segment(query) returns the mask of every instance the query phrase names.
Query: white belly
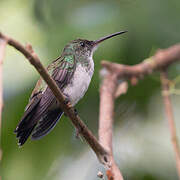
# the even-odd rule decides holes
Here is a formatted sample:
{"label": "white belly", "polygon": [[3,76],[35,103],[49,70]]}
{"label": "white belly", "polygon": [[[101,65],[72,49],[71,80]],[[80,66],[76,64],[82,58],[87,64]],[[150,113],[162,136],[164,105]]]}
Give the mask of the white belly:
{"label": "white belly", "polygon": [[64,94],[68,95],[73,106],[83,97],[87,90],[89,86],[93,73],[94,69],[94,64],[92,60],[90,71],[89,69],[88,73],[85,68],[80,65],[82,64],[78,64],[75,71],[73,76],[72,81],[64,90]]}

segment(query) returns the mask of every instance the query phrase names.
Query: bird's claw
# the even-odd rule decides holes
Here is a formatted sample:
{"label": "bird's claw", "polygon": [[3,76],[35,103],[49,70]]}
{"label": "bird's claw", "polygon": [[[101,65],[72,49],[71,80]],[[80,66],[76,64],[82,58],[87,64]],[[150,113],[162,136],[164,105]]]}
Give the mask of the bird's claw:
{"label": "bird's claw", "polygon": [[74,112],[77,117],[78,113],[77,109],[74,109]]}
{"label": "bird's claw", "polygon": [[65,95],[65,99],[64,104],[68,106],[68,108],[72,108],[71,102],[70,101],[68,97],[68,96]]}

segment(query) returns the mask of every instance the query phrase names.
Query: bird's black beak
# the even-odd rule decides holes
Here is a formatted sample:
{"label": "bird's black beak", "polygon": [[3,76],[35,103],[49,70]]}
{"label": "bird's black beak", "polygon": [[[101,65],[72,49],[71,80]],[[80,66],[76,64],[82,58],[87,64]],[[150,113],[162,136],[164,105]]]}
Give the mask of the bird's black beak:
{"label": "bird's black beak", "polygon": [[97,40],[92,41],[93,43],[94,48],[96,46],[105,40],[106,40],[113,37],[127,32],[128,31],[122,31],[118,32],[108,35]]}

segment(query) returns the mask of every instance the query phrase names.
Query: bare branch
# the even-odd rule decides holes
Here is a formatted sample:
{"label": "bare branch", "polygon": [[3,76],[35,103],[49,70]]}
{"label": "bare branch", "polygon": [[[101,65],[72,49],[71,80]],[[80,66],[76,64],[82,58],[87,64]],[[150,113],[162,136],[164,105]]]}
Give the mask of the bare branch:
{"label": "bare branch", "polygon": [[163,99],[164,100],[165,112],[167,116],[169,127],[170,132],[171,136],[171,141],[174,149],[176,160],[176,166],[179,177],[180,179],[180,151],[177,138],[175,125],[173,113],[171,102],[169,94],[169,84],[168,75],[166,71],[162,71],[161,74],[162,93]]}
{"label": "bare branch", "polygon": [[26,48],[17,41],[1,33],[0,34],[0,38],[5,39],[7,40],[8,44],[12,46],[23,54],[36,69],[44,80],[48,85],[57,99],[59,103],[62,110],[67,114],[74,125],[77,129],[80,134],[84,137],[86,141],[90,146],[96,154],[101,163],[102,163],[107,167],[109,167],[110,162],[105,160],[109,159],[109,155],[108,153],[99,143],[95,137],[92,133],[83,122],[78,115],[74,112],[74,108],[72,106],[68,106],[65,102],[65,99],[62,93],[55,82],[48,73],[41,63],[39,58],[34,53],[30,48]]}
{"label": "bare branch", "polygon": [[131,77],[140,79],[144,77],[144,75],[152,74],[153,71],[163,69],[167,67],[173,63],[178,62],[176,61],[180,60],[180,44],[176,44],[178,45],[171,46],[170,48],[162,50],[158,50],[156,54],[153,56],[149,58],[144,60],[142,63],[135,65],[131,66],[114,63],[109,62],[107,61],[103,61],[101,62],[102,66],[113,72],[117,74],[118,78],[122,79],[123,78],[129,78],[129,79],[133,78]]}
{"label": "bare branch", "polygon": [[123,180],[123,178],[120,171],[115,162],[113,155],[112,141],[113,125],[114,106],[115,92],[116,94],[117,84],[117,77],[116,75],[112,73],[108,73],[104,78],[100,88],[100,105],[99,124],[99,141],[103,147],[105,147],[108,151],[110,155],[110,159],[111,165],[109,169],[106,172],[108,179],[109,180]]}
{"label": "bare branch", "polygon": [[[130,81],[132,85],[136,85],[138,82],[138,80],[144,78],[146,74],[147,75],[151,74],[155,71],[161,71],[168,68],[170,65],[180,60],[180,44],[175,45],[169,48],[162,50],[158,50],[156,54],[150,58],[146,59],[141,63],[133,66],[124,65],[115,63],[112,63],[107,61],[103,61],[101,62],[102,66],[108,70],[111,74],[115,74],[116,75],[118,79],[130,79]],[[165,93],[163,93],[166,112],[168,118],[170,130],[171,134],[172,142],[176,156],[176,160],[177,168],[179,176],[180,178],[180,152],[176,135],[176,131],[174,121],[169,95],[169,87],[168,82],[167,75],[164,71],[161,74],[162,87]],[[110,176],[112,174],[110,170],[109,172]],[[126,88],[125,91],[126,93]]]}

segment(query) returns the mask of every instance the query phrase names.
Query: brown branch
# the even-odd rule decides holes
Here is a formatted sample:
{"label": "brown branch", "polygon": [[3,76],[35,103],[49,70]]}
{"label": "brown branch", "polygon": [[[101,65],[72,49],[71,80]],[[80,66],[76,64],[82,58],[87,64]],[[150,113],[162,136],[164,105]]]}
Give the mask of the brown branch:
{"label": "brown branch", "polygon": [[102,145],[100,145],[100,144],[92,133],[83,122],[78,115],[74,112],[74,108],[69,106],[65,103],[65,99],[62,93],[55,82],[48,73],[41,63],[39,58],[35,55],[32,52],[29,48],[26,48],[17,41],[1,33],[0,34],[0,38],[5,39],[7,39],[8,44],[12,46],[23,54],[36,69],[44,80],[48,85],[57,99],[59,103],[62,110],[67,114],[74,125],[77,129],[80,134],[84,137],[86,141],[90,146],[96,154],[100,162],[104,164],[107,167],[109,167],[110,162],[108,161],[109,157],[109,156],[108,152],[104,149]]}
{"label": "brown branch", "polygon": [[176,160],[176,166],[179,177],[180,179],[180,151],[177,138],[175,125],[173,113],[171,102],[169,95],[169,84],[168,75],[166,71],[162,71],[161,74],[162,93],[164,101],[165,111],[168,121],[171,137],[171,141],[174,149]]}
{"label": "brown branch", "polygon": [[123,78],[129,78],[129,79],[133,78],[137,78],[136,80],[140,78],[140,79],[144,77],[144,75],[152,74],[153,71],[163,69],[174,63],[179,60],[180,60],[180,44],[178,44],[166,49],[162,50],[158,50],[156,54],[153,56],[147,59],[145,59],[142,63],[135,65],[131,66],[114,63],[109,62],[107,61],[103,61],[101,62],[102,66],[113,72],[117,74],[118,78],[122,79]]}
{"label": "brown branch", "polygon": [[[115,74],[116,75],[118,79],[130,79],[130,81],[132,85],[136,85],[139,79],[141,79],[146,75],[151,74],[155,71],[161,71],[168,68],[170,65],[180,60],[180,44],[175,45],[169,48],[162,50],[158,50],[156,54],[150,58],[146,59],[141,63],[136,65],[131,66],[114,63],[109,62],[107,61],[103,61],[101,62],[102,66],[108,70],[111,74]],[[178,170],[179,177],[180,179],[180,150],[178,145],[178,141],[176,136],[176,132],[173,115],[169,96],[168,92],[169,88],[167,76],[166,72],[162,72],[161,75],[162,87],[165,93],[164,94],[164,102],[166,110],[166,113],[168,118],[172,142],[176,156],[177,172]]]}
{"label": "brown branch", "polygon": [[99,141],[103,147],[105,147],[108,151],[110,155],[110,159],[111,165],[109,169],[106,172],[108,179],[109,180],[123,180],[123,178],[119,169],[115,162],[113,155],[112,139],[113,127],[114,104],[115,95],[117,88],[117,77],[116,75],[112,73],[108,73],[104,78],[100,88],[100,105],[99,124]]}

